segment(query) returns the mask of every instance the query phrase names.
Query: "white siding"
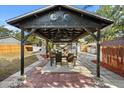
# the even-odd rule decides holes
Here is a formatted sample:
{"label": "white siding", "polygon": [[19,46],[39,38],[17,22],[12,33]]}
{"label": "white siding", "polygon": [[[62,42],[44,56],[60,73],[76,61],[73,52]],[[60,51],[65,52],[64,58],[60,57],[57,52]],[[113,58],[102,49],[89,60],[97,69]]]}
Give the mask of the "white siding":
{"label": "white siding", "polygon": [[43,48],[37,46],[33,46],[33,52],[36,52],[40,50],[41,49]]}

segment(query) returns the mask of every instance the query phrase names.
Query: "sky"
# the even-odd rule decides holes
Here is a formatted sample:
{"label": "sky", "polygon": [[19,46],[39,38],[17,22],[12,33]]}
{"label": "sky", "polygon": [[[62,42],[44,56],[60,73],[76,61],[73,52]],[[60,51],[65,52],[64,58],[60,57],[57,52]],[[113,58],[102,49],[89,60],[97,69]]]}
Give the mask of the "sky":
{"label": "sky", "polygon": [[[3,25],[5,25],[5,27],[11,30],[18,30],[18,29],[14,27],[7,24],[6,21],[7,20],[14,17],[21,15],[25,13],[30,12],[37,9],[49,6],[47,5],[0,5],[0,26]],[[96,5],[86,8],[86,10],[91,12],[95,12],[99,7],[98,5]],[[83,9],[84,6],[82,5],[74,5],[72,6],[80,9]]]}

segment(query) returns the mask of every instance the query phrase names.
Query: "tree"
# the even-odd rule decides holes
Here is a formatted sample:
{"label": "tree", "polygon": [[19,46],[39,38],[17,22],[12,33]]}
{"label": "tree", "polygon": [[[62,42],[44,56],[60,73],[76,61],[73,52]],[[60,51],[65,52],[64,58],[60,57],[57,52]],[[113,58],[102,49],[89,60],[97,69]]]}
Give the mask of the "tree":
{"label": "tree", "polygon": [[[104,29],[101,34],[102,34],[102,41],[107,40],[111,40],[119,37],[123,37],[124,33],[124,24],[123,26],[124,20],[124,16],[123,18],[124,12],[124,7],[119,5],[115,5],[117,6],[100,6],[102,7],[98,10],[97,11],[96,13],[100,15],[108,18],[114,21],[114,23],[110,26]],[[121,31],[122,35],[119,35]]]}
{"label": "tree", "polygon": [[5,26],[0,26],[0,37],[13,36],[14,35],[14,31],[12,30],[10,30],[4,27]]}
{"label": "tree", "polygon": [[[31,35],[27,38],[26,42],[30,44],[35,44],[39,46],[42,46],[42,43],[43,39],[41,38],[37,38],[39,37],[33,34]],[[20,40],[21,40],[21,32],[17,32],[15,35],[16,38]]]}
{"label": "tree", "polygon": [[[101,41],[112,40],[119,37],[124,37],[124,6],[119,6],[121,5],[112,6],[108,5],[106,6],[102,6],[96,11],[96,15],[97,14],[101,16],[105,17],[114,21],[114,23],[110,26],[109,26],[102,30],[104,31],[101,31]],[[87,41],[90,42],[94,41],[91,36],[90,36],[85,39],[89,40]]]}

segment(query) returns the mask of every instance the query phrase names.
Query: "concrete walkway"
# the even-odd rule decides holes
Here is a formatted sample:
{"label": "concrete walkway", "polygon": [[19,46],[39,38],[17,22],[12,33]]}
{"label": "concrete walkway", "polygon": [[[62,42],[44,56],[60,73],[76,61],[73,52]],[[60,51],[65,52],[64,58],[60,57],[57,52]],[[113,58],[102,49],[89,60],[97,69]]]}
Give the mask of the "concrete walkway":
{"label": "concrete walkway", "polygon": [[[117,74],[110,71],[102,67],[101,68],[101,77],[104,81],[106,85],[108,85],[112,87],[124,88],[124,77],[122,77],[118,75]],[[86,53],[82,53],[80,54],[81,56],[79,58],[80,61],[83,66],[87,67],[87,69],[88,69],[93,73],[91,74],[96,75],[96,64],[94,64],[91,60],[97,59],[96,58],[96,56],[92,54]]]}

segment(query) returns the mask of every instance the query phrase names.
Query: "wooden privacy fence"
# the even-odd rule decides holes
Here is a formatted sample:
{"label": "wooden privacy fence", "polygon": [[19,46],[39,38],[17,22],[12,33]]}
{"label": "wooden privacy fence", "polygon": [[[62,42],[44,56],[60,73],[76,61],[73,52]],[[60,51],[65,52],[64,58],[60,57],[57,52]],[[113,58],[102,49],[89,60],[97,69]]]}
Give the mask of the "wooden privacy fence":
{"label": "wooden privacy fence", "polygon": [[[12,54],[16,54],[20,53],[20,45],[16,44],[8,44],[10,45],[6,44],[1,44],[0,47],[0,55],[5,55]],[[24,47],[25,51],[25,52],[30,51],[32,51],[32,46],[30,45],[25,45],[25,49]]]}
{"label": "wooden privacy fence", "polygon": [[123,39],[119,39],[111,41],[104,42],[101,44],[102,48],[102,64],[101,65],[106,68],[122,76],[124,76],[124,39],[122,38]]}

